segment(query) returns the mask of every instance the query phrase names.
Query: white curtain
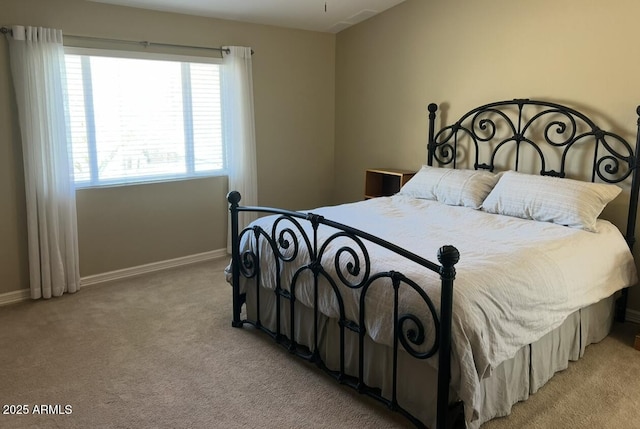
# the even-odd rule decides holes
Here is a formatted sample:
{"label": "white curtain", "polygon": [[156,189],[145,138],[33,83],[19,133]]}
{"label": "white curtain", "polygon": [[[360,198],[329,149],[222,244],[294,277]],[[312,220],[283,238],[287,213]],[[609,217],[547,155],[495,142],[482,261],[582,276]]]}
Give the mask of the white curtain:
{"label": "white curtain", "polygon": [[67,106],[65,99],[65,69],[62,31],[54,29],[14,26],[8,36],[11,67],[19,116],[24,164],[27,212],[29,261],[31,298],[35,299],[59,296],[66,292],[75,292],[80,288],[79,275],[75,191],[70,163],[70,157]]}
{"label": "white curtain", "polygon": [[[252,73],[251,48],[230,46],[225,48],[229,53],[223,52],[222,84],[223,131],[227,153],[227,158],[229,190],[239,191],[242,198],[240,205],[253,206],[258,204],[257,191],[257,172]],[[241,229],[257,218],[256,213],[239,213],[239,228]],[[227,247],[230,253],[230,234],[228,234]]]}

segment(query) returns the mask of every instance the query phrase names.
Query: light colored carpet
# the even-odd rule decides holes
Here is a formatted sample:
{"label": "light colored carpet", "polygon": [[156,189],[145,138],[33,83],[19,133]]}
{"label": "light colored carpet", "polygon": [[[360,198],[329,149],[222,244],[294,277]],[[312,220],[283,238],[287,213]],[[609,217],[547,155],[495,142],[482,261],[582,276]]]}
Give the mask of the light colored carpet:
{"label": "light colored carpet", "polygon": [[[26,302],[0,308],[0,405],[27,405],[31,412],[36,405],[70,405],[72,413],[67,415],[0,415],[0,428],[395,428],[411,427],[404,418],[387,410],[384,406],[336,383],[316,368],[292,356],[265,336],[250,329],[231,328],[231,291],[223,277],[224,259],[82,289],[79,293],[47,301]],[[612,335],[599,344],[590,346],[584,358],[559,374],[527,401],[515,406],[512,415],[483,425],[482,429],[525,428],[640,428],[640,353],[631,347],[638,326],[626,324],[616,326]]]}

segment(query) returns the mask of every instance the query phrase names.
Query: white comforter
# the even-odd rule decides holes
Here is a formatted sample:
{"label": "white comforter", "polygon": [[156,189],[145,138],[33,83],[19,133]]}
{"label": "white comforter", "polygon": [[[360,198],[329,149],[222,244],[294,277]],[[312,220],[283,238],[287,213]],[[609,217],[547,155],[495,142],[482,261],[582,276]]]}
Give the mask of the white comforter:
{"label": "white comforter", "polygon": [[[479,382],[503,361],[510,358],[522,347],[535,341],[561,324],[568,315],[580,308],[596,302],[637,281],[636,268],[631,254],[619,230],[607,221],[599,220],[596,234],[562,226],[485,213],[481,211],[401,196],[394,196],[315,210],[311,212],[371,233],[435,262],[438,249],[445,244],[454,245],[460,252],[454,289],[452,356],[452,386],[465,404],[467,419],[474,420],[481,400]],[[397,270],[416,281],[429,295],[439,310],[440,276],[369,242],[368,248],[375,271]],[[367,331],[374,341],[389,345],[392,341],[392,323],[393,288],[384,286],[371,288],[367,294]],[[415,300],[416,294],[407,288],[401,288],[401,312],[424,313],[427,307]],[[338,317],[336,299],[328,287],[320,289],[319,303],[321,311],[331,317]],[[347,318],[357,321],[357,301],[359,290],[342,290]],[[264,287],[274,287],[275,267],[262,265],[262,279]],[[312,306],[313,296],[309,289],[299,287],[295,296],[306,305]],[[255,222],[270,232],[274,216],[259,219]],[[327,236],[336,230],[321,226],[319,236]],[[335,251],[346,241],[339,241],[329,247]],[[294,267],[288,267],[283,276],[289,278]],[[240,250],[247,249],[248,241],[245,236]],[[332,259],[324,266],[329,271],[333,270]],[[438,364],[434,359],[429,359],[430,365]],[[260,252],[267,252],[266,243]],[[343,258],[343,266],[350,258]]]}

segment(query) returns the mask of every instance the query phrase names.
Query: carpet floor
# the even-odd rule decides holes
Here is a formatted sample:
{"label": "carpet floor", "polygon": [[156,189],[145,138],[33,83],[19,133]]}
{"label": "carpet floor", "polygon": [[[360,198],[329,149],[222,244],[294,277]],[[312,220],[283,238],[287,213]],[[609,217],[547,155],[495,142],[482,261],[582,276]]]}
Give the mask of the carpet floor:
{"label": "carpet floor", "polygon": [[[231,328],[231,288],[225,283],[223,272],[227,260],[217,260],[81,289],[79,293],[45,301],[24,302],[0,308],[0,428],[407,428],[412,426],[402,417],[389,411],[382,405],[338,384],[313,366],[294,358],[264,335],[251,329]],[[627,323],[616,325],[611,335],[600,343],[588,347],[584,358],[570,365],[527,401],[516,405],[509,417],[496,419],[484,425],[482,429],[529,428],[640,428],[640,353],[631,347],[639,326]]]}

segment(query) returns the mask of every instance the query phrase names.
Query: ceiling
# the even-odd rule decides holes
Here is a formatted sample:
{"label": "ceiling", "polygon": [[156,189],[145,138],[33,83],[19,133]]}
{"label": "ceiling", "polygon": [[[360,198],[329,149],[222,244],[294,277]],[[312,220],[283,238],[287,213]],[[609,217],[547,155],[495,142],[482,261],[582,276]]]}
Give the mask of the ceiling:
{"label": "ceiling", "polygon": [[316,31],[334,33],[362,21],[404,1],[405,0],[88,0],[97,2],[163,11],[247,22]]}

